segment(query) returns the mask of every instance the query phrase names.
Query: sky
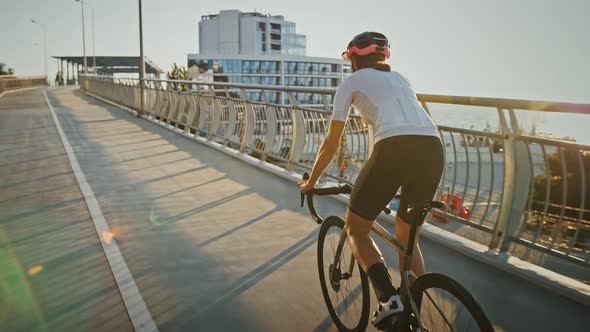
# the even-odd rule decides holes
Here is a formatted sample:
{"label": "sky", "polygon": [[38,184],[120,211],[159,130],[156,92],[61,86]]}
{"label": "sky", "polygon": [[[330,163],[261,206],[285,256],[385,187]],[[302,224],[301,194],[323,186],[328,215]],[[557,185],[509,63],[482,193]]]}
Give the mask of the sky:
{"label": "sky", "polygon": [[[198,53],[198,25],[201,15],[214,14],[224,9],[255,10],[275,15],[281,15],[297,24],[297,32],[307,34],[307,56],[338,57],[354,34],[368,30],[379,31],[389,37],[392,50],[391,65],[410,79],[417,93],[496,97],[590,103],[590,44],[588,37],[590,30],[590,0],[494,0],[422,0],[410,1],[386,0],[340,1],[233,0],[198,1],[194,0],[143,0],[144,54],[165,70],[170,70],[173,62],[186,65],[187,53]],[[0,0],[0,61],[15,69],[17,76],[43,75],[43,35],[41,27],[30,22],[32,17],[46,26],[48,55],[82,55],[81,4],[72,0]],[[94,14],[96,55],[139,55],[137,0],[85,0],[87,57],[92,55],[92,7]],[[55,76],[57,62],[52,58],[48,62],[50,78]]]}

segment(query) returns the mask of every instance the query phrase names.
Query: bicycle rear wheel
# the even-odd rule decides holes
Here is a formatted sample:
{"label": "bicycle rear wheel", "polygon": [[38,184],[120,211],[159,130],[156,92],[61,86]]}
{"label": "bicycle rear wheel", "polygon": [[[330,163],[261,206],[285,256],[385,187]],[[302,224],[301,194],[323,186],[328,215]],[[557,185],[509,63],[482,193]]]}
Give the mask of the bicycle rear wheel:
{"label": "bicycle rear wheel", "polygon": [[359,265],[355,266],[351,275],[348,274],[352,256],[348,241],[344,242],[339,261],[334,267],[334,262],[340,238],[343,231],[344,222],[341,218],[332,216],[327,218],[323,223],[320,230],[318,244],[318,265],[321,288],[331,318],[340,331],[353,332],[365,330],[368,324],[370,305],[370,294],[367,276]]}
{"label": "bicycle rear wheel", "polygon": [[482,308],[468,291],[456,281],[442,274],[430,273],[418,277],[411,288],[411,292],[418,308],[423,325],[428,332],[451,331],[477,331],[490,332],[495,330]]}

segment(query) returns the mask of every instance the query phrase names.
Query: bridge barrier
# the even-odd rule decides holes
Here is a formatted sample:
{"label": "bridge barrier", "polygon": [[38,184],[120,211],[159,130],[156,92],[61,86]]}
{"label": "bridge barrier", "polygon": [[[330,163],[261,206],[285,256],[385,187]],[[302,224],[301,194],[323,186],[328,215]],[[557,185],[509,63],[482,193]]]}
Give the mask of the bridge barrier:
{"label": "bridge barrier", "polygon": [[[590,118],[590,105],[522,100],[429,95],[418,95],[419,103],[436,118],[435,109],[460,108],[475,112],[491,111],[498,125],[498,129],[486,128],[482,130],[438,124],[445,151],[446,166],[436,197],[449,202],[447,210],[434,210],[429,222],[485,245],[490,252],[508,253],[528,259],[531,251],[573,263],[583,268],[590,266],[590,146],[528,133],[521,127],[523,116],[532,113],[568,113]],[[331,113],[330,104],[336,89],[281,86],[269,86],[211,82],[145,79],[143,83],[145,92],[143,114],[173,127],[300,174],[311,169],[320,145],[328,130]],[[337,156],[327,170],[323,181],[353,183],[370,154],[373,143],[372,129],[352,109]],[[139,79],[89,75],[84,78],[86,91],[139,112],[141,99]],[[321,95],[324,103],[319,105],[301,105],[297,94]],[[271,94],[279,92],[285,103],[269,102]],[[253,91],[259,93],[261,101],[247,100]]]}
{"label": "bridge barrier", "polygon": [[22,78],[18,78],[13,76],[5,76],[7,77],[0,76],[0,94],[6,91],[37,86],[42,86],[47,84],[47,80],[45,76],[27,77]]}

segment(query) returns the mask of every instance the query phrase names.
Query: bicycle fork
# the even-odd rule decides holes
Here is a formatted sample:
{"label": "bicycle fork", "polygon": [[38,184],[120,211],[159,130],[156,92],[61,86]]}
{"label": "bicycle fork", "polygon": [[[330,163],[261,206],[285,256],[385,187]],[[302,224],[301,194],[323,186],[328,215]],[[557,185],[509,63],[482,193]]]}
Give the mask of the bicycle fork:
{"label": "bicycle fork", "polygon": [[[335,255],[333,264],[334,270],[340,270],[340,258],[347,236],[345,231],[343,230],[340,236],[339,242],[337,248],[337,250]],[[354,268],[356,261],[354,255],[351,253],[350,267],[349,265],[348,270],[344,275],[346,277],[351,277],[353,273]],[[340,277],[342,278],[343,274],[341,273]]]}

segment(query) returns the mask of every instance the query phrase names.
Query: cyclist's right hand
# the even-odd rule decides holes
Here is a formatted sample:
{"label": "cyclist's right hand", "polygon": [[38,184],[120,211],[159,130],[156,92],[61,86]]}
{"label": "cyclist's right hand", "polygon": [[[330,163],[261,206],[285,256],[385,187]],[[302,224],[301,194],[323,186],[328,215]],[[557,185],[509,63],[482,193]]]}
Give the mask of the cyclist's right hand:
{"label": "cyclist's right hand", "polygon": [[301,180],[298,184],[302,192],[304,192],[304,193],[315,188],[315,183],[312,183],[308,180]]}
{"label": "cyclist's right hand", "polygon": [[302,177],[302,180],[299,181],[298,184],[302,193],[305,193],[315,188],[315,180],[314,182],[310,182],[310,174],[306,172],[305,172]]}

